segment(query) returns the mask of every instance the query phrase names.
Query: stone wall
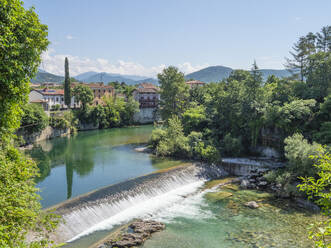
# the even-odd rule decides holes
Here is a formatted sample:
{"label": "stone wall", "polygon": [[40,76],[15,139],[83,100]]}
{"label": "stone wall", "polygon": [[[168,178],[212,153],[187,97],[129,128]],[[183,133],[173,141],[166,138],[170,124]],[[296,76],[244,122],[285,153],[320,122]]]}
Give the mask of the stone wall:
{"label": "stone wall", "polygon": [[140,111],[134,114],[134,122],[141,124],[153,123],[157,119],[156,116],[156,108],[141,108]]}
{"label": "stone wall", "polygon": [[55,129],[49,126],[46,127],[46,128],[39,132],[35,132],[31,133],[22,131],[18,131],[16,136],[20,136],[24,139],[25,143],[24,145],[28,145],[33,143],[36,142],[57,137],[63,137],[69,135],[70,135],[70,129]]}

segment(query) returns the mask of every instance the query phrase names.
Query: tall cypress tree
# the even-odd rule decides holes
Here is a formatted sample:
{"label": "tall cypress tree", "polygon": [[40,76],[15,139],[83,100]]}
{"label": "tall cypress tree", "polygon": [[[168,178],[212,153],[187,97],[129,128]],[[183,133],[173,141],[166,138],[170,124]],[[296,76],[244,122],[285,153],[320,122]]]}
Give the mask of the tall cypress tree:
{"label": "tall cypress tree", "polygon": [[64,91],[64,98],[65,104],[66,104],[68,108],[70,108],[71,100],[71,90],[70,83],[69,68],[69,64],[67,56],[65,59],[65,74]]}

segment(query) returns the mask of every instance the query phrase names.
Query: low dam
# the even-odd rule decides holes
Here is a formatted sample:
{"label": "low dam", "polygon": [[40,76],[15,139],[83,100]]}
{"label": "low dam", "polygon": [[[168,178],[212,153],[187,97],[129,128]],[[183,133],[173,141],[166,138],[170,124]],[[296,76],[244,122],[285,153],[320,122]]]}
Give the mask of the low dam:
{"label": "low dam", "polygon": [[99,230],[109,229],[116,225],[127,222],[135,218],[146,218],[154,212],[168,205],[180,200],[188,194],[193,192],[203,184],[208,179],[221,176],[223,172],[216,166],[207,166],[188,164],[159,172],[150,174],[103,188],[79,197],[71,199],[53,207],[56,213],[63,217],[64,223],[60,224],[55,236],[55,240],[59,242],[72,241],[83,236]]}

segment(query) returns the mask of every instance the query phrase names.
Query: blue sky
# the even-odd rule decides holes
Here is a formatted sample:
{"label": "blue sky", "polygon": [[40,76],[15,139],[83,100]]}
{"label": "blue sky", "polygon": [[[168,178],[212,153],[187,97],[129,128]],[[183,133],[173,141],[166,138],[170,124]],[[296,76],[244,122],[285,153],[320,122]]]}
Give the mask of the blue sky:
{"label": "blue sky", "polygon": [[63,74],[63,63],[65,55],[69,57],[71,74],[75,75],[87,71],[102,71],[125,74],[132,74],[148,76],[154,76],[166,66],[171,65],[178,66],[183,72],[188,73],[210,65],[222,65],[234,68],[248,69],[255,58],[260,68],[282,69],[285,57],[298,37],[311,31],[316,32],[320,30],[322,26],[331,25],[331,1],[327,0],[314,1],[310,0],[279,0],[275,1],[257,0],[122,0],[25,0],[25,7],[34,6],[42,22],[48,25],[51,44],[48,51],[44,55],[44,61],[41,67],[46,70],[58,74]]}

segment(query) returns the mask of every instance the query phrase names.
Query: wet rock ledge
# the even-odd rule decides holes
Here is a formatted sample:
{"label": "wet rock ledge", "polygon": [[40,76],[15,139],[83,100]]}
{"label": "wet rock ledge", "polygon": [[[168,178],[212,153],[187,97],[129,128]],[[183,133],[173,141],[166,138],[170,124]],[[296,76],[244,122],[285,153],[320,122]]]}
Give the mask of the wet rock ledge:
{"label": "wet rock ledge", "polygon": [[98,245],[93,247],[102,248],[121,248],[136,247],[142,245],[147,239],[151,237],[152,233],[161,231],[166,227],[163,223],[151,220],[137,220],[122,229],[115,235],[109,237],[102,241],[102,244],[98,244]]}

